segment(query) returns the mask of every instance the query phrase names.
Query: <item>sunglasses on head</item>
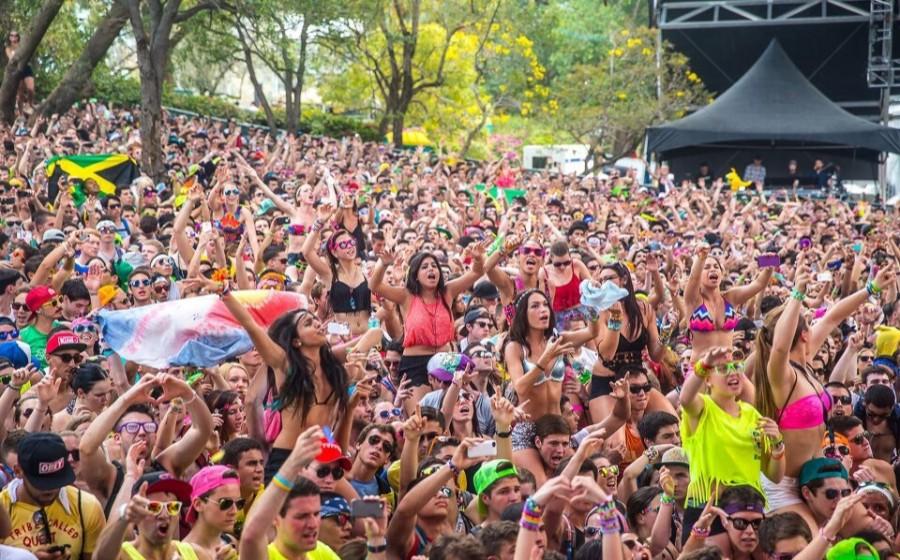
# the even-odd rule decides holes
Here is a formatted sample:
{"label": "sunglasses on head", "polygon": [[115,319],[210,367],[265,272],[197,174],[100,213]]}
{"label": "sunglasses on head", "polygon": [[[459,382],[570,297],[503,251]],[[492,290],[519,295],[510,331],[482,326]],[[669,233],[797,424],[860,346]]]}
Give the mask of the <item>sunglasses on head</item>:
{"label": "sunglasses on head", "polygon": [[533,255],[539,257],[544,257],[545,252],[544,248],[540,247],[519,247],[518,252],[519,254],[527,256],[528,255]]}
{"label": "sunglasses on head", "polygon": [[372,433],[367,439],[368,444],[374,446],[380,446],[385,453],[389,455],[393,454],[394,448],[393,444],[388,440]]}
{"label": "sunglasses on head", "polygon": [[151,281],[148,277],[143,279],[134,279],[129,282],[130,287],[135,288],[151,286]]}
{"label": "sunglasses on head", "polygon": [[552,265],[557,268],[564,268],[571,265],[573,261],[569,260],[564,260],[566,261],[553,261]]}
{"label": "sunglasses on head", "polygon": [[0,341],[4,341],[8,339],[12,340],[18,338],[19,334],[18,328],[11,331],[4,331],[0,332]]}
{"label": "sunglasses on head", "polygon": [[729,516],[727,519],[736,531],[743,531],[750,527],[752,527],[754,531],[758,531],[764,519],[763,517],[751,520]]}
{"label": "sunglasses on head", "polygon": [[323,465],[316,469],[315,472],[316,476],[320,479],[324,479],[330,474],[335,481],[342,479],[344,475],[344,469],[338,466],[332,467],[326,466],[328,465]]}
{"label": "sunglasses on head", "polygon": [[647,383],[643,385],[630,385],[629,390],[632,394],[649,393],[653,388],[650,383]]}
{"label": "sunglasses on head", "polygon": [[851,489],[847,488],[839,490],[833,488],[829,488],[824,491],[825,498],[829,500],[834,500],[840,497],[845,497],[850,495]]}
{"label": "sunglasses on head", "polygon": [[160,501],[149,501],[146,506],[148,511],[153,515],[157,515],[164,510],[171,516],[178,516],[182,508],[182,503],[178,501],[158,502]]}
{"label": "sunglasses on head", "polygon": [[[221,498],[217,500],[217,502],[220,510],[224,512],[229,510],[234,507],[241,511],[244,507],[246,502],[243,498],[236,499],[228,498]],[[209,502],[210,500],[208,497],[203,500]]]}
{"label": "sunglasses on head", "polygon": [[379,417],[382,419],[387,419],[391,417],[400,417],[402,414],[402,410],[396,407],[389,410],[383,410],[379,412]]}
{"label": "sunglasses on head", "polygon": [[73,362],[76,364],[80,363],[83,359],[83,357],[80,353],[72,354],[65,353],[61,354],[52,354],[60,359],[63,363],[67,364]]}

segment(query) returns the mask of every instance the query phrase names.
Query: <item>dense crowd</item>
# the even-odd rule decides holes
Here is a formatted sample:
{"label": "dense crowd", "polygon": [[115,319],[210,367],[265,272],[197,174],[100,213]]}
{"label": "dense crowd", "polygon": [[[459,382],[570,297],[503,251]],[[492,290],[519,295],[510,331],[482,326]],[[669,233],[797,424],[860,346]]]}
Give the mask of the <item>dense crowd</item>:
{"label": "dense crowd", "polygon": [[[0,558],[8,559],[452,559],[830,559],[897,558],[898,370],[898,209],[828,197],[815,201],[757,185],[734,191],[711,171],[709,182],[673,181],[664,165],[647,182],[631,169],[611,168],[582,177],[523,170],[515,154],[485,163],[360,141],[274,133],[201,118],[166,116],[164,180],[141,175],[125,184],[59,164],[58,156],[122,154],[140,162],[139,113],[92,102],[61,116],[0,126],[3,149],[0,171],[0,477]],[[195,311],[200,304],[218,307],[249,343],[239,350],[206,347]],[[287,312],[271,313],[264,302],[289,296]],[[133,357],[145,350],[164,357],[165,365]],[[69,173],[47,173],[50,160]]]}

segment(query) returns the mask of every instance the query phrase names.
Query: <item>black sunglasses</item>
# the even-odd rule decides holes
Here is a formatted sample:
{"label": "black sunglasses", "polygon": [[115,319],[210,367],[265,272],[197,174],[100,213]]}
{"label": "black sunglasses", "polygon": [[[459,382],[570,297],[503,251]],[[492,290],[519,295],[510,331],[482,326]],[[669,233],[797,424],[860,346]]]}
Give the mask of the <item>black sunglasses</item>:
{"label": "black sunglasses", "polygon": [[344,475],[344,469],[337,466],[332,468],[327,466],[318,467],[315,471],[317,478],[322,479],[326,478],[330,474],[335,481],[342,479]]}
{"label": "black sunglasses", "polygon": [[[221,511],[227,511],[234,507],[241,511],[244,508],[246,501],[242,498],[237,499],[227,498],[221,498],[216,501]],[[208,497],[203,501],[210,501]]]}
{"label": "black sunglasses", "polygon": [[829,500],[834,500],[839,497],[845,497],[850,495],[851,489],[847,488],[839,490],[833,488],[829,488],[824,491],[825,498]]}
{"label": "black sunglasses", "polygon": [[373,434],[368,437],[367,441],[369,445],[376,446],[380,445],[385,453],[389,455],[393,454],[394,448],[393,444],[388,440],[377,435]]}
{"label": "black sunglasses", "polygon": [[851,443],[858,445],[862,445],[865,441],[869,439],[871,435],[869,432],[865,431],[856,435],[849,439]]}
{"label": "black sunglasses", "polygon": [[728,520],[734,528],[734,529],[738,531],[742,531],[746,530],[748,526],[753,528],[754,531],[758,531],[764,518],[760,518],[751,520],[741,518],[731,517],[727,517]]}
{"label": "black sunglasses", "polygon": [[647,383],[643,385],[630,385],[629,390],[632,394],[649,393],[653,388],[650,383]]}
{"label": "black sunglasses", "polygon": [[846,396],[833,396],[832,399],[835,404],[849,405],[852,403],[852,397],[848,395]]}
{"label": "black sunglasses", "polygon": [[557,268],[564,268],[572,264],[572,260],[568,260],[564,261],[558,261],[552,262],[553,266]]}
{"label": "black sunglasses", "polygon": [[54,356],[58,357],[63,363],[67,364],[73,362],[76,364],[80,363],[83,359],[83,357],[80,353],[78,354],[54,354]]}

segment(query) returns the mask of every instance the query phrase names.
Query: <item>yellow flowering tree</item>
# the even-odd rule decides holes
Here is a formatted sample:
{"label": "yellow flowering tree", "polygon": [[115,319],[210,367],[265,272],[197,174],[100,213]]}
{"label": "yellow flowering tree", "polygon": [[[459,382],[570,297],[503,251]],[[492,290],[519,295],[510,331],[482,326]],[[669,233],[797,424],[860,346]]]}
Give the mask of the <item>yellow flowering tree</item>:
{"label": "yellow flowering tree", "polygon": [[575,141],[589,145],[596,165],[598,157],[606,153],[612,161],[636,149],[648,126],[681,117],[693,108],[708,103],[710,96],[699,77],[690,69],[687,58],[682,54],[674,51],[670,44],[664,43],[657,60],[657,31],[644,27],[618,30],[613,36],[612,44],[599,63],[577,65],[553,84],[559,106],[553,121]]}

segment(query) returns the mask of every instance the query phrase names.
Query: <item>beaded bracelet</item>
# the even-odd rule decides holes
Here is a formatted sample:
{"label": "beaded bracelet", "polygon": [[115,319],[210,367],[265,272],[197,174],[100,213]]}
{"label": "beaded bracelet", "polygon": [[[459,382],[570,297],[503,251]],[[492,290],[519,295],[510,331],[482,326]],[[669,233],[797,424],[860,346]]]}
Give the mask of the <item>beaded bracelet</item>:
{"label": "beaded bracelet", "polygon": [[540,531],[543,525],[533,523],[525,520],[526,519],[522,518],[519,523],[520,527],[526,530],[534,532]]}
{"label": "beaded bracelet", "polygon": [[449,468],[450,469],[452,473],[454,478],[458,478],[460,474],[460,470],[459,467],[454,464],[452,460],[451,460],[447,462],[448,469]]}
{"label": "beaded bracelet", "polygon": [[661,493],[660,496],[660,504],[675,504],[675,500],[674,496],[669,496],[669,495],[665,493]]}
{"label": "beaded bracelet", "polygon": [[589,322],[594,323],[598,321],[600,317],[600,313],[595,307],[591,306],[586,306],[585,311],[585,317]]}
{"label": "beaded bracelet", "polygon": [[710,528],[702,528],[694,526],[691,531],[692,535],[701,538],[705,538],[709,536],[710,532]]}
{"label": "beaded bracelet", "polygon": [[702,360],[698,360],[694,365],[694,372],[698,377],[703,378],[707,377],[709,375],[709,371],[707,367],[703,364]]}
{"label": "beaded bracelet", "polygon": [[313,223],[311,227],[311,231],[313,232],[317,232],[321,231],[324,227],[324,222],[319,219],[316,219]]}
{"label": "beaded bracelet", "polygon": [[803,292],[799,291],[796,287],[791,290],[790,297],[793,299],[802,302],[805,300],[806,296]]}
{"label": "beaded bracelet", "polygon": [[612,331],[618,331],[621,329],[622,325],[622,321],[618,320],[610,319],[608,319],[607,324],[607,328]]}
{"label": "beaded bracelet", "polygon": [[880,294],[882,290],[874,281],[869,281],[866,285],[866,290],[869,295],[874,296]]}
{"label": "beaded bracelet", "polygon": [[613,516],[608,518],[600,518],[600,532],[605,535],[613,534],[617,533],[621,531],[621,525],[617,516]]}
{"label": "beaded bracelet", "polygon": [[523,515],[527,515],[531,517],[541,517],[543,513],[543,507],[539,504],[532,498],[527,498],[524,504],[523,511]]}

